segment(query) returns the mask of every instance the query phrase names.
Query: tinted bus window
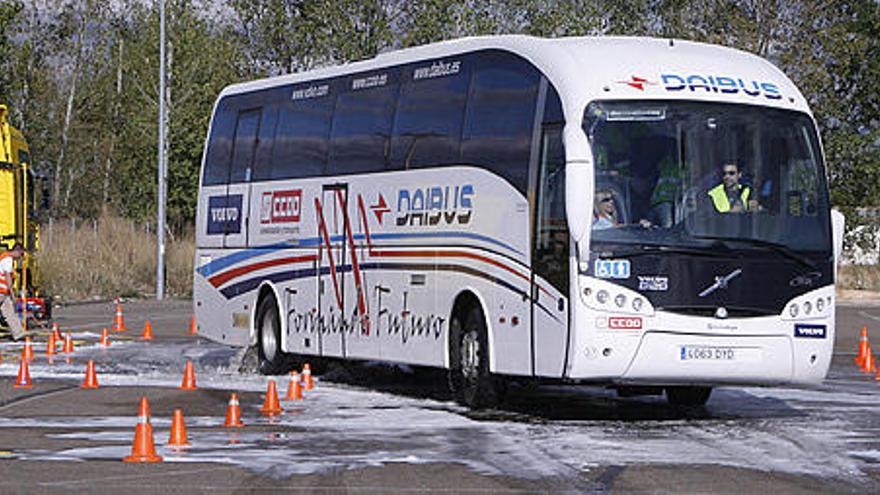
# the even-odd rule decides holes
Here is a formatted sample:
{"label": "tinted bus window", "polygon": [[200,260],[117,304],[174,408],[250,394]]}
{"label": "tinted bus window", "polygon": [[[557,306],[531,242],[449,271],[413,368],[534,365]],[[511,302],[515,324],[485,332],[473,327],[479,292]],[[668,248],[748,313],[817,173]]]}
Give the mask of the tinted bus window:
{"label": "tinted bus window", "polygon": [[460,58],[423,62],[410,66],[405,72],[406,81],[401,88],[392,141],[392,168],[415,168],[454,164],[459,162],[461,130],[468,90],[468,77]]}
{"label": "tinted bus window", "polygon": [[388,72],[367,75],[358,75],[348,80],[348,90],[339,94],[337,101],[331,133],[331,146],[327,174],[332,175],[369,172],[385,170],[390,153],[391,132],[398,90],[398,86]]}
{"label": "tinted bus window", "polygon": [[226,97],[218,105],[213,118],[211,132],[206,153],[203,180],[203,186],[225,184],[229,177],[229,169],[232,147],[232,141],[235,129],[237,114],[234,99]]}
{"label": "tinted bus window", "polygon": [[328,140],[334,104],[330,84],[325,81],[291,88],[284,92],[286,101],[281,106],[278,119],[278,126],[275,136],[272,166],[266,175],[256,176],[257,180],[311,177],[320,175],[324,172],[328,153]]}
{"label": "tinted bus window", "polygon": [[513,55],[492,52],[475,57],[461,146],[462,162],[481,166],[503,177],[521,191],[526,192],[528,180],[528,170],[535,110],[540,74],[527,62]]}
{"label": "tinted bus window", "polygon": [[257,135],[259,131],[262,114],[261,109],[239,112],[234,143],[232,164],[230,168],[229,183],[242,182],[248,180],[256,149]]}
{"label": "tinted bus window", "polygon": [[254,161],[252,166],[253,170],[252,176],[256,181],[271,173],[272,157],[274,141],[274,135],[277,126],[278,112],[277,105],[263,109]]}
{"label": "tinted bus window", "polygon": [[558,94],[555,89],[551,84],[548,84],[543,119],[544,124],[553,123],[563,123],[563,115],[561,103]]}

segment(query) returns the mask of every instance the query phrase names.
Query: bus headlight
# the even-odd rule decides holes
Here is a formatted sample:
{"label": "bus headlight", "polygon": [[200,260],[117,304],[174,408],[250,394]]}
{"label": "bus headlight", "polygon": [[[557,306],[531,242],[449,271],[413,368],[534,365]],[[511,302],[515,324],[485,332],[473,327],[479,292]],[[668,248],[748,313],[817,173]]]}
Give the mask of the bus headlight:
{"label": "bus headlight", "polygon": [[582,277],[579,281],[581,285],[580,291],[581,301],[588,307],[594,310],[617,313],[634,314],[645,316],[654,316],[654,309],[650,300],[641,294],[625,287],[589,277]]}
{"label": "bus headlight", "polygon": [[824,287],[796,297],[790,300],[786,303],[786,307],[780,315],[782,319],[787,321],[809,319],[829,318],[833,313],[834,308],[833,303],[833,296],[829,295],[834,287]]}
{"label": "bus headlight", "polygon": [[637,312],[640,311],[643,306],[644,302],[644,300],[638,297],[637,297],[633,299],[632,304],[632,309]]}

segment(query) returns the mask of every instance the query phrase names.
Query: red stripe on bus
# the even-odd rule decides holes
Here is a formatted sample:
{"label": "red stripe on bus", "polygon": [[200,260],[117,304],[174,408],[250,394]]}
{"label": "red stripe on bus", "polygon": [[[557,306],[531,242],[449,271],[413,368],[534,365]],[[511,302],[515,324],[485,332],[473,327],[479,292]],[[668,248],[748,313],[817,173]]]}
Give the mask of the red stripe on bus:
{"label": "red stripe on bus", "polygon": [[[465,252],[440,250],[416,251],[403,251],[375,250],[373,255],[377,257],[427,257],[450,258],[466,258],[481,261],[495,266],[515,275],[520,278],[530,283],[532,283],[528,276],[523,274],[504,264],[490,258],[477,254]],[[540,285],[536,284],[541,291],[552,297],[550,292]]]}
{"label": "red stripe on bus", "polygon": [[232,279],[257,270],[283,265],[305,262],[312,262],[318,259],[317,255],[306,255],[300,256],[282,258],[264,261],[233,269],[219,274],[209,279],[210,283],[216,288]]}

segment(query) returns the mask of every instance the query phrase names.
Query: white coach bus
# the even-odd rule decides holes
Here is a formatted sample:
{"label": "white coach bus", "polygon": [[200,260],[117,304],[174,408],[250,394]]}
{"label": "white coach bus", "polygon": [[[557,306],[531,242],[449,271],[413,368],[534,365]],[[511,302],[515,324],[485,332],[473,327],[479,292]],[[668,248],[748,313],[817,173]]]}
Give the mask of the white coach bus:
{"label": "white coach bus", "polygon": [[198,204],[194,304],[199,334],[222,343],[257,346],[262,373],[283,373],[293,357],[309,356],[396,362],[447,369],[456,399],[475,408],[495,403],[510,377],[529,377],[608,385],[626,394],[664,391],[672,404],[704,404],[715,385],[815,384],[825,377],[831,360],[834,335],[834,254],[826,175],[816,126],[804,97],[782,72],[761,58],[733,49],[676,40],[637,38],[538,39],[519,35],[462,39],[388,53],[366,61],[230,86],[217,99],[205,149]]}

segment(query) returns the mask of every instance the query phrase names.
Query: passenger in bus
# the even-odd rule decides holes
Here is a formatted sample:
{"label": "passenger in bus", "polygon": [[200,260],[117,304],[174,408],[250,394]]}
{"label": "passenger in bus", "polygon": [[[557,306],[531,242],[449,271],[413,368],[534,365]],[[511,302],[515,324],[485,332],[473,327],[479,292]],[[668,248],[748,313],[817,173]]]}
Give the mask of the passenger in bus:
{"label": "passenger in bus", "polygon": [[674,206],[676,199],[679,195],[684,182],[683,170],[676,162],[672,156],[666,155],[659,163],[659,174],[650,198],[651,213],[656,221],[657,226],[665,228],[672,227],[674,220]]}
{"label": "passenger in bus", "polygon": [[594,203],[594,217],[592,225],[592,230],[602,230],[616,227],[620,225],[616,208],[613,191],[607,189],[596,191]]}
{"label": "passenger in bus", "polygon": [[707,193],[717,213],[741,213],[758,210],[758,201],[752,197],[752,191],[749,186],[741,183],[742,173],[738,165],[732,162],[726,162],[722,167],[722,172],[721,183],[710,189]]}

